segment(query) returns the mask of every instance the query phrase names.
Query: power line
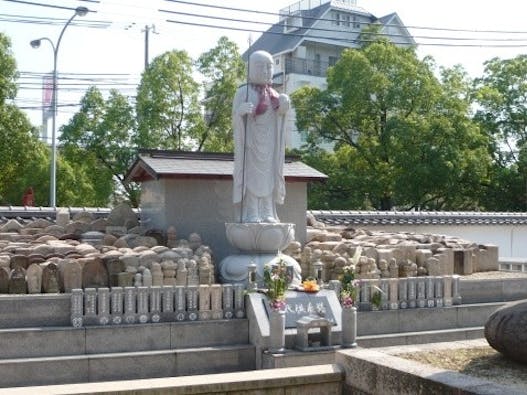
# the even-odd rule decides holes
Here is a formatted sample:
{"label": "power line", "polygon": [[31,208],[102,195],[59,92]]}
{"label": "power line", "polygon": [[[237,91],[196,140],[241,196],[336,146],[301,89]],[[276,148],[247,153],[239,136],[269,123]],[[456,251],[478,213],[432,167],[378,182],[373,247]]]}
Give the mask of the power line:
{"label": "power line", "polygon": [[[290,36],[307,37],[303,34],[290,32],[282,32],[266,31],[248,28],[238,28],[230,26],[223,26],[200,23],[191,22],[167,19],[167,22],[172,23],[192,26],[236,31],[240,31],[258,33],[263,33],[284,36]],[[416,45],[449,47],[483,47],[494,48],[518,48],[527,47],[527,42],[524,44],[509,44],[511,45],[503,44],[460,44],[438,43],[423,43],[421,42]],[[355,39],[348,39],[332,37],[316,36],[311,35],[306,38],[312,38],[336,41],[346,43],[375,42],[375,40],[371,40],[363,39],[359,40]],[[395,44],[409,45],[409,42],[397,42],[393,40],[391,41]],[[391,37],[388,34],[387,37]]]}
{"label": "power line", "polygon": [[[3,0],[5,1],[15,3],[30,5],[45,7],[59,9],[63,9],[67,10],[76,11],[76,8],[61,6],[56,5],[33,2],[22,0]],[[88,12],[95,12],[97,11],[89,10],[88,8]]]}
{"label": "power line", "polygon": [[[192,2],[181,0],[164,0],[168,2],[176,3],[201,7],[218,9],[230,11],[253,13],[266,15],[283,17],[286,16],[296,17],[304,20],[321,21],[334,22],[334,19],[326,18],[318,18],[305,15],[286,14],[271,12],[246,9],[222,6],[199,3]],[[527,31],[514,31],[492,30],[463,29],[457,28],[444,28],[420,26],[403,25],[403,27],[412,29],[431,30],[453,31],[458,32],[485,33],[521,34],[527,34]],[[363,25],[377,25],[377,22],[364,22],[359,21],[355,22]],[[385,26],[402,27],[398,24],[382,24]]]}
{"label": "power line", "polygon": [[[0,18],[5,21],[10,22],[18,22],[29,23],[58,25],[62,25],[69,20],[65,18],[45,17],[28,15],[8,14],[0,14]],[[89,24],[97,25],[98,24],[108,25],[112,23],[111,21],[97,20],[91,20],[84,20],[72,21],[71,23],[76,25]]]}
{"label": "power line", "polygon": [[[461,41],[469,41],[478,42],[475,44],[458,44],[444,43],[418,42],[417,45],[430,46],[478,47],[511,48],[527,47],[527,38],[456,37],[421,36],[417,35],[411,35],[413,39],[434,40]],[[292,32],[284,33],[278,33],[254,29],[245,29],[185,21],[167,20],[167,22],[195,26],[237,31],[245,31],[257,33],[264,33],[290,35],[298,35]],[[180,12],[160,9],[157,11],[168,13],[194,17],[220,20],[232,22],[271,25],[271,23],[243,19],[227,18],[217,16]],[[284,15],[275,13],[245,9],[204,4],[192,3],[186,1],[174,0],[165,0],[172,2],[197,6],[219,9],[273,15]],[[408,28],[434,30],[457,31],[484,33],[502,33],[500,34],[512,33],[516,34],[520,33],[527,34],[527,32],[490,30],[484,31],[480,30],[454,29],[403,25],[403,27]],[[106,28],[114,23],[111,21],[83,21],[74,24],[85,27]],[[315,31],[344,33],[342,29],[327,29],[312,27],[307,27],[303,28]],[[28,17],[35,19],[28,20],[10,20],[12,21],[28,23],[47,23],[45,18],[40,20],[36,19],[37,17]],[[406,37],[405,35],[397,34],[376,33],[372,31],[371,35],[377,35],[390,38],[397,37]],[[311,19],[319,21],[335,21],[332,19],[317,18],[305,16],[301,16],[302,19]],[[30,3],[28,4],[48,6],[41,3],[36,3],[19,0],[4,0],[4,1]],[[487,42],[519,42],[522,44],[484,44]],[[340,41],[352,43],[358,43],[357,39],[340,39]],[[48,19],[49,24],[58,24],[59,18]],[[398,42],[391,40],[396,44],[403,44],[408,45],[408,42]],[[401,27],[401,25],[383,24],[383,26],[396,26]],[[326,37],[309,36],[314,38],[327,39]],[[367,22],[356,22],[363,24],[372,24]]]}
{"label": "power line", "polygon": [[[160,9],[159,11],[167,13],[201,18],[218,20],[232,22],[237,22],[261,25],[269,25],[265,22],[249,20],[215,16],[199,14],[184,12],[180,12]],[[527,42],[527,38],[500,38],[494,39],[490,38],[458,37],[424,36],[413,35],[412,38],[440,40],[478,41],[523,41]],[[347,33],[355,35],[360,34],[360,32],[354,31],[346,31],[334,29],[310,27],[308,28],[301,28],[306,30],[324,32],[334,32]],[[385,33],[371,32],[371,35],[391,38],[392,37],[408,37],[407,35],[401,34],[389,34]],[[286,27],[284,23],[279,23],[277,24]],[[358,40],[352,40],[356,42]]]}

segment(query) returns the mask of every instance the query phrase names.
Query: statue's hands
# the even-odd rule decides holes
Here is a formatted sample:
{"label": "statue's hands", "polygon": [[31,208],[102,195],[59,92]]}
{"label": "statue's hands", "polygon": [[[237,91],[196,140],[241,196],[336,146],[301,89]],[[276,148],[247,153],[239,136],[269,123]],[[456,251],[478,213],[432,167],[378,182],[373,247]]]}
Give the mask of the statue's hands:
{"label": "statue's hands", "polygon": [[290,100],[288,95],[284,94],[280,94],[279,97],[279,107],[278,109],[279,113],[283,114],[289,110],[290,106]]}
{"label": "statue's hands", "polygon": [[237,114],[240,116],[244,116],[244,115],[253,113],[254,107],[255,106],[251,103],[249,102],[245,102],[240,104],[237,110]]}

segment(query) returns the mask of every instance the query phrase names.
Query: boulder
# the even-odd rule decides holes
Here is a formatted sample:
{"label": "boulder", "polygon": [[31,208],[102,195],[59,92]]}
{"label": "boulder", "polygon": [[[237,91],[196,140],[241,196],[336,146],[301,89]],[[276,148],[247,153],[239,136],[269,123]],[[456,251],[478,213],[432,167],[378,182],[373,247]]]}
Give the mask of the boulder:
{"label": "boulder", "polygon": [[494,312],[488,319],[485,325],[484,330],[485,337],[490,345],[493,348],[508,358],[527,365],[527,300],[520,300],[522,301],[511,302]]}
{"label": "boulder", "polygon": [[125,226],[128,230],[139,225],[138,216],[128,204],[122,203],[114,208],[111,212],[107,219],[108,226]]}

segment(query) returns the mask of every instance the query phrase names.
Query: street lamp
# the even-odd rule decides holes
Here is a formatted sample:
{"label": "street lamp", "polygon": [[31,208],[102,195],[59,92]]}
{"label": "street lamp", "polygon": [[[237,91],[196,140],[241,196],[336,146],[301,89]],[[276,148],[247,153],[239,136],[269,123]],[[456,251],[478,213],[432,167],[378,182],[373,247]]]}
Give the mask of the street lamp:
{"label": "street lamp", "polygon": [[51,39],[44,37],[30,41],[31,48],[39,48],[42,41],[44,40],[49,42],[52,47],[54,58],[53,75],[52,98],[52,130],[50,176],[50,207],[56,207],[56,124],[57,102],[57,60],[60,43],[66,28],[76,16],[85,16],[89,10],[85,7],[77,7],[74,14],[70,17],[62,29],[55,45]]}

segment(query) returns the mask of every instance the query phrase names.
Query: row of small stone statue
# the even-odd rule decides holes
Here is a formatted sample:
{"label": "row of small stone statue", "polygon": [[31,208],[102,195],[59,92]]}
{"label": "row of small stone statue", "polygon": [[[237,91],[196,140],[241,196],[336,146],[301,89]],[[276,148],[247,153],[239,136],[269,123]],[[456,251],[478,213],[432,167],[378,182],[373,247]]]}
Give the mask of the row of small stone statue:
{"label": "row of small stone statue", "polygon": [[139,323],[229,319],[245,317],[245,284],[213,284],[194,286],[156,286],[98,288],[74,289],[71,294],[71,322],[74,327],[81,327],[86,325],[129,324]]}

